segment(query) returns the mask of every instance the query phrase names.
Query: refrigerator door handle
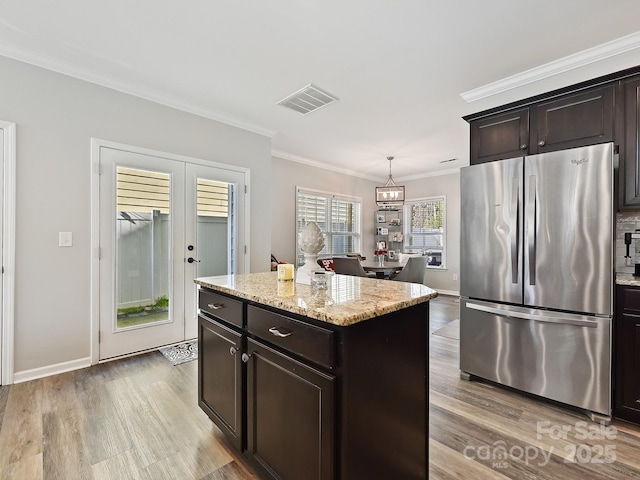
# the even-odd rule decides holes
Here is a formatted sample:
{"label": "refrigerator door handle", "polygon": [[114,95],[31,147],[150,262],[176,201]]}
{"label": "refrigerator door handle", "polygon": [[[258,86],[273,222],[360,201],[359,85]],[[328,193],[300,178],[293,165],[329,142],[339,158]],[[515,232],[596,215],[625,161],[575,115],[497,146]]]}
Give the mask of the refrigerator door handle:
{"label": "refrigerator door handle", "polygon": [[511,228],[514,233],[511,237],[511,248],[512,284],[518,284],[518,274],[519,260],[518,256],[520,245],[520,233],[518,228],[519,212],[520,205],[519,198],[519,191],[520,179],[516,177],[512,181],[511,204]]}
{"label": "refrigerator door handle", "polygon": [[467,308],[497,315],[504,317],[536,321],[539,322],[578,326],[580,327],[597,328],[598,324],[597,321],[588,319],[583,316],[567,314],[563,314],[559,312],[541,311],[541,313],[531,313],[515,310],[514,307],[506,308],[501,308],[490,306],[493,304],[465,302]]}
{"label": "refrigerator door handle", "polygon": [[535,285],[536,277],[535,267],[536,263],[536,177],[532,174],[529,178],[529,197],[527,207],[527,241],[529,264],[529,285]]}

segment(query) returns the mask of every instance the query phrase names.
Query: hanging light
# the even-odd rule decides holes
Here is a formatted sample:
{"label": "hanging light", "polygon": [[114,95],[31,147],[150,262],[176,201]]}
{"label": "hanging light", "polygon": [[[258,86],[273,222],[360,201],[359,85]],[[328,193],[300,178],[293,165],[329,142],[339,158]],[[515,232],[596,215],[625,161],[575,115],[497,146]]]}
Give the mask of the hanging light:
{"label": "hanging light", "polygon": [[386,158],[389,162],[389,174],[388,179],[385,185],[381,187],[376,187],[376,202],[379,207],[391,209],[399,207],[404,204],[404,195],[405,187],[396,185],[392,177],[391,170],[391,162],[394,158],[392,155]]}

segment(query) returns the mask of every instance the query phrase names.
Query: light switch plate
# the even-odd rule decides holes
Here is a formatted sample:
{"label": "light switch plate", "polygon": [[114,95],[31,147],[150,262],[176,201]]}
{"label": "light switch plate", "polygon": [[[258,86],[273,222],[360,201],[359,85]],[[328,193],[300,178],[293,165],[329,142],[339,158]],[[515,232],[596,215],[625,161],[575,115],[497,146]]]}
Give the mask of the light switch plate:
{"label": "light switch plate", "polygon": [[59,232],[59,246],[62,247],[71,247],[72,245],[72,232]]}

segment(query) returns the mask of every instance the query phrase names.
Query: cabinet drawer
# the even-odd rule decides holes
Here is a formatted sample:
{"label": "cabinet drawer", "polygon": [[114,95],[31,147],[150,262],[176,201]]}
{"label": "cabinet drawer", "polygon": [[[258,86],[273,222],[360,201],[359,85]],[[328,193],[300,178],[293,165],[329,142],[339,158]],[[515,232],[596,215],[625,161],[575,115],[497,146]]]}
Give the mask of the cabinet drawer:
{"label": "cabinet drawer", "polygon": [[249,333],[287,350],[292,353],[316,363],[331,368],[335,367],[335,333],[330,330],[310,325],[282,315],[253,306],[249,306],[247,310],[247,328]]}
{"label": "cabinet drawer", "polygon": [[636,288],[620,287],[618,293],[621,297],[622,303],[622,309],[626,312],[637,315],[640,314],[640,288]]}
{"label": "cabinet drawer", "polygon": [[199,308],[200,310],[239,327],[243,327],[243,302],[218,293],[203,289],[200,289],[199,298]]}

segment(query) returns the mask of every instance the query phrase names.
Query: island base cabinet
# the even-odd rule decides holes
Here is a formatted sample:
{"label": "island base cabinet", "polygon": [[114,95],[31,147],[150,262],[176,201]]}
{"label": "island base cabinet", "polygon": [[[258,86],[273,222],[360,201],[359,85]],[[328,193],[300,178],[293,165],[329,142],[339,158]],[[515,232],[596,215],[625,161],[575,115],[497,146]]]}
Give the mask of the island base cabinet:
{"label": "island base cabinet", "polygon": [[640,378],[637,374],[640,370],[640,288],[635,287],[617,286],[617,293],[616,320],[614,328],[615,366],[614,416],[640,425]]}
{"label": "island base cabinet", "polygon": [[198,356],[199,368],[199,389],[198,393],[199,405],[219,428],[225,433],[231,443],[239,449],[243,448],[242,442],[243,422],[242,399],[243,387],[242,362],[241,358],[243,343],[243,335],[213,320],[199,316]]}
{"label": "island base cabinet", "polygon": [[335,378],[308,365],[299,362],[253,339],[248,339],[247,352],[243,359],[247,362],[247,454],[270,478],[286,480],[333,480],[335,476],[335,460],[336,454],[335,437],[336,405]]}
{"label": "island base cabinet", "polygon": [[355,480],[366,479],[382,479],[423,480],[427,478],[428,455],[427,438],[429,325],[428,316],[428,302],[345,328],[344,333],[344,374],[341,378],[341,479]]}

